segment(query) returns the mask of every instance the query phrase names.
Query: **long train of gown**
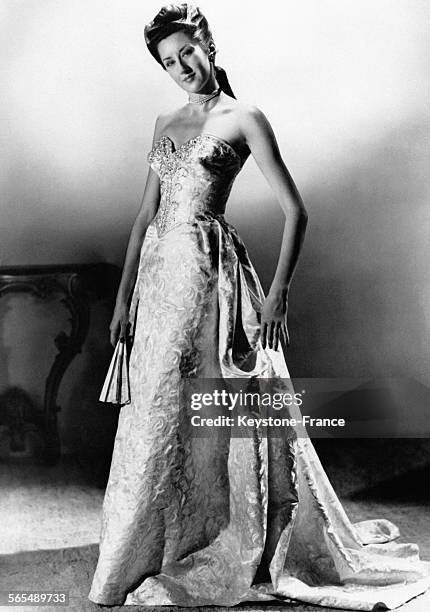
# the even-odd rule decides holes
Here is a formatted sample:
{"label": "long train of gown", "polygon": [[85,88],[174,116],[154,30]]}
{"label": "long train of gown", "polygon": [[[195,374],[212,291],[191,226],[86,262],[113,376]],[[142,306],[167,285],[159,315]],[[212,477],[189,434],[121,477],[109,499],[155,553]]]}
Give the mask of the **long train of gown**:
{"label": "long train of gown", "polygon": [[337,608],[372,610],[377,603],[391,610],[430,587],[430,563],[420,560],[418,545],[392,542],[400,535],[396,526],[383,518],[351,524],[327,477],[309,438],[289,431],[282,439],[257,434],[251,438],[207,439],[186,435],[179,391],[181,377],[290,377],[282,351],[261,348],[258,319],[264,294],[243,242],[224,216],[225,206],[234,180],[244,162],[227,142],[211,134],[201,134],[175,149],[171,139],[163,135],[148,154],[148,162],[161,178],[161,204],[144,240],[130,312],[134,338],[129,363],[131,401],[121,408],[109,479],[104,499],[99,561],[88,598],[101,604],[202,606],[209,605],[233,606],[239,602],[292,599]]}

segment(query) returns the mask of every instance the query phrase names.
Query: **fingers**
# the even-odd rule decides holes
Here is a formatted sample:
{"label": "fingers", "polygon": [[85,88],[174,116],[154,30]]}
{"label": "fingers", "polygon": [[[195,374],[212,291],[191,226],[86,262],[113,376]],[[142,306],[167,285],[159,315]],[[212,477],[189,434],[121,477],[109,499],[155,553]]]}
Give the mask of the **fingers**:
{"label": "fingers", "polygon": [[286,326],[285,324],[281,324],[280,329],[281,335],[284,342],[287,346],[287,335]]}
{"label": "fingers", "polygon": [[110,340],[111,345],[115,348],[115,347],[117,343],[117,339],[119,326],[117,325],[112,328],[111,327]]}
{"label": "fingers", "polygon": [[286,345],[289,346],[290,344],[290,339],[288,330],[287,326],[285,326],[286,334]]}
{"label": "fingers", "polygon": [[281,322],[277,322],[275,326],[275,329],[273,343],[273,348],[276,352],[278,349],[279,344],[281,329]]}
{"label": "fingers", "polygon": [[281,325],[281,329],[282,337],[286,346],[288,347],[290,345],[290,341],[288,329],[286,324],[285,323]]}
{"label": "fingers", "polygon": [[119,339],[121,342],[125,342],[127,334],[128,322],[129,321],[121,321],[120,330],[120,335]]}
{"label": "fingers", "polygon": [[268,321],[270,322],[264,321],[261,326],[261,343],[264,350],[267,346],[272,349],[277,339],[277,330],[276,332],[277,325],[275,321]]}
{"label": "fingers", "polygon": [[274,348],[275,340],[276,342],[277,332],[277,325],[275,321],[272,321],[269,328],[270,328],[269,344],[269,348]]}
{"label": "fingers", "polygon": [[119,340],[123,341],[122,340],[122,338],[126,336],[123,332],[123,325],[118,319],[117,321],[113,322],[110,327],[111,332],[110,333],[110,341],[111,345],[115,348],[118,341]]}
{"label": "fingers", "polygon": [[263,321],[261,325],[260,331],[260,335],[261,343],[264,350],[266,348],[267,340],[267,323]]}
{"label": "fingers", "polygon": [[290,345],[290,340],[287,325],[280,321],[268,321],[261,323],[261,343],[264,350],[268,345],[268,347],[277,351],[279,348],[281,337],[287,347]]}

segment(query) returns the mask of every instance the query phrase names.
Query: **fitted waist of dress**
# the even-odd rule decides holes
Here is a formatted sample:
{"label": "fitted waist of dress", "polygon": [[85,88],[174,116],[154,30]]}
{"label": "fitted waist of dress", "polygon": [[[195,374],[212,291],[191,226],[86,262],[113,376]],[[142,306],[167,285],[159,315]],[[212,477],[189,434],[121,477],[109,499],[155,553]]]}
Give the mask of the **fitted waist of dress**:
{"label": "fitted waist of dress", "polygon": [[227,223],[225,219],[224,212],[218,212],[211,210],[207,210],[203,211],[193,211],[188,214],[186,218],[181,218],[181,216],[161,215],[159,210],[150,225],[155,227],[158,237],[160,237],[178,226],[187,225],[194,225],[200,222],[203,223],[218,221],[223,225]]}

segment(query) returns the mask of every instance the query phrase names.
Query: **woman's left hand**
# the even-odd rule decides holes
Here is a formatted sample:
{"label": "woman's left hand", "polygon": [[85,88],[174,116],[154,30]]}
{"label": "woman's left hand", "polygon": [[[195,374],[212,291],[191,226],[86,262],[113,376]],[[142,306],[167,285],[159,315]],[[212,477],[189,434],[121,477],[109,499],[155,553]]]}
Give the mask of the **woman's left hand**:
{"label": "woman's left hand", "polygon": [[267,345],[275,350],[278,349],[280,337],[282,336],[286,345],[289,346],[290,342],[287,324],[288,294],[271,294],[270,291],[262,307],[261,316],[261,333],[260,337],[263,349]]}

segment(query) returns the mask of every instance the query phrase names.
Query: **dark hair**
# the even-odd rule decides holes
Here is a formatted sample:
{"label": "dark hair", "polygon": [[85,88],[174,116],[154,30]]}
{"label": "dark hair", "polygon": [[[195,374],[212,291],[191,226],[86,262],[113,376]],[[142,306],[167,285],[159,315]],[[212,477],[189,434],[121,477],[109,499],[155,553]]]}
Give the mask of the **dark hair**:
{"label": "dark hair", "polygon": [[[178,5],[167,5],[161,8],[153,20],[145,26],[144,31],[145,41],[150,52],[159,64],[166,70],[158,52],[157,46],[160,41],[176,31],[183,31],[187,33],[200,44],[205,51],[212,56],[214,61],[216,51],[217,51],[210,28],[206,19],[198,7],[186,3]],[[222,91],[231,97],[236,98],[229,83],[226,71],[221,67],[214,64],[215,77]]]}

